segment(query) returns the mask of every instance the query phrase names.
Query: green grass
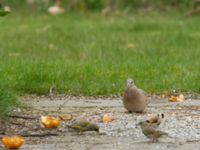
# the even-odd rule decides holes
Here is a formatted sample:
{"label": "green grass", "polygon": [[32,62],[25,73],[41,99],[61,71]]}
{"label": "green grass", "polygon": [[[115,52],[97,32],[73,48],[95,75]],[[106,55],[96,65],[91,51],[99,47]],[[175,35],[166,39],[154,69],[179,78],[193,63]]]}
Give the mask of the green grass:
{"label": "green grass", "polygon": [[60,93],[64,93],[90,95],[103,95],[120,94],[123,90],[125,84],[125,80],[129,77],[133,78],[138,86],[149,92],[159,92],[170,91],[173,89],[191,92],[191,91],[200,93],[200,41],[200,21],[199,17],[187,18],[177,14],[159,15],[158,14],[144,15],[139,14],[131,17],[117,16],[119,17],[103,17],[97,14],[93,15],[63,15],[54,17],[47,15],[40,15],[16,14],[14,13],[0,19],[0,79],[4,82],[11,88],[21,94],[34,93],[42,94],[47,93],[52,85],[56,86]]}
{"label": "green grass", "polygon": [[7,88],[6,87],[6,86],[1,83],[0,86],[0,117],[1,119],[5,117],[11,112],[12,112],[12,111],[15,106],[19,106],[19,102],[18,102],[16,97],[13,93],[12,91]]}

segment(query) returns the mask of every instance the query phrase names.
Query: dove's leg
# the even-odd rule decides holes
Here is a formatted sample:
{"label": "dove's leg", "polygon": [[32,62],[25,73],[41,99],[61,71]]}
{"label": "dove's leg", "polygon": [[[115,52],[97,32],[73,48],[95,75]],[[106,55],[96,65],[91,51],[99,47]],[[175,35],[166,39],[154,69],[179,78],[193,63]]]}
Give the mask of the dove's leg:
{"label": "dove's leg", "polygon": [[135,111],[135,113],[143,113],[143,111]]}
{"label": "dove's leg", "polygon": [[133,112],[128,110],[126,111],[124,112],[128,114],[133,113]]}

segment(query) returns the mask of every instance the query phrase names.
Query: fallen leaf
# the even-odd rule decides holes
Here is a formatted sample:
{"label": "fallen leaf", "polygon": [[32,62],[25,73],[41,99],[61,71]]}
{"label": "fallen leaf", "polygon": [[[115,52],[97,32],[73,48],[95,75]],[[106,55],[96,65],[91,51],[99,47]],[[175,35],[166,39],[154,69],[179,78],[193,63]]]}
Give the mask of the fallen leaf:
{"label": "fallen leaf", "polygon": [[165,98],[166,96],[167,95],[163,94],[159,96],[162,98]]}
{"label": "fallen leaf", "polygon": [[175,96],[171,96],[169,99],[170,102],[177,102],[177,97]]}
{"label": "fallen leaf", "polygon": [[102,120],[104,123],[108,123],[113,121],[113,118],[107,115],[104,115],[102,119]]}
{"label": "fallen leaf", "polygon": [[12,149],[18,149],[23,145],[25,141],[23,137],[19,136],[13,136],[9,137],[7,136],[2,138],[2,142],[5,147],[5,148]]}
{"label": "fallen leaf", "polygon": [[183,102],[185,99],[183,94],[178,95],[180,96],[171,96],[169,99],[170,102]]}
{"label": "fallen leaf", "polygon": [[180,94],[177,98],[178,101],[181,102],[185,100],[184,95],[182,94]]}

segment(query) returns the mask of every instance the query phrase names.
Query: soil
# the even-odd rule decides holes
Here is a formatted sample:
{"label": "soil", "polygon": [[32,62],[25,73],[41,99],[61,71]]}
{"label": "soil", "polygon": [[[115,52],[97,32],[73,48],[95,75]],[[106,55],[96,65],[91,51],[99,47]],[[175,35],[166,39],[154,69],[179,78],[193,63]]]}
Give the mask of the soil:
{"label": "soil", "polygon": [[[1,126],[1,136],[8,135],[30,135],[34,134],[41,135],[47,135],[43,137],[25,137],[26,143],[22,146],[21,150],[50,150],[48,149],[57,150],[108,150],[125,150],[134,149],[141,150],[148,149],[157,150],[155,149],[163,150],[167,149],[188,150],[188,149],[199,150],[200,144],[200,100],[196,99],[188,99],[182,102],[169,102],[168,99],[163,99],[156,97],[149,97],[149,103],[145,112],[141,114],[137,113],[126,113],[126,111],[123,107],[120,98],[100,98],[76,97],[61,95],[52,97],[42,96],[29,96],[21,98],[21,100],[25,107],[21,109],[16,109],[13,117]],[[167,132],[170,136],[160,138],[159,142],[153,143],[143,135],[140,128],[136,124],[144,120],[161,113],[165,113],[165,117],[159,127],[162,131]],[[63,121],[61,125],[58,129],[46,129],[41,126],[40,120],[40,116],[45,115],[60,116],[65,116],[68,114],[73,114],[73,119],[69,121]],[[93,132],[86,132],[82,134],[73,131],[67,128],[74,120],[87,120],[95,123],[100,126],[100,134]],[[106,114],[110,116],[115,120],[109,123],[102,123],[101,118]],[[4,149],[2,144],[0,144],[0,149]],[[17,116],[22,116],[26,118],[17,118]],[[48,134],[57,134],[52,136]]]}

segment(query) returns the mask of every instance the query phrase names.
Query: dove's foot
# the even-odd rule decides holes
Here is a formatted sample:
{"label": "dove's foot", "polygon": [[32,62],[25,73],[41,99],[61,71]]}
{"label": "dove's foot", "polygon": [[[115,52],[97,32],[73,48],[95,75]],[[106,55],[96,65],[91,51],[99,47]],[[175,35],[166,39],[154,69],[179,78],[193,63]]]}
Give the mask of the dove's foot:
{"label": "dove's foot", "polygon": [[145,111],[132,111],[128,110],[126,111],[124,112],[129,114],[132,113],[143,113]]}

